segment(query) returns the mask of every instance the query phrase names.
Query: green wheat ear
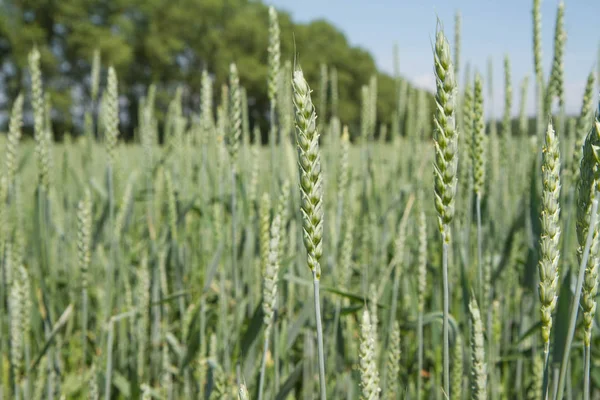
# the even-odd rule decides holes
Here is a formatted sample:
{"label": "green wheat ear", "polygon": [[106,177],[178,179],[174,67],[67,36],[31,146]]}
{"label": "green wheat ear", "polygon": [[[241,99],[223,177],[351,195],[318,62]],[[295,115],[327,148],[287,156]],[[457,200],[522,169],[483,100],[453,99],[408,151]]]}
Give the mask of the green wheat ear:
{"label": "green wheat ear", "polygon": [[436,93],[435,98],[436,108],[434,116],[435,138],[435,205],[438,215],[439,228],[445,241],[450,242],[450,225],[456,212],[454,206],[457,182],[458,140],[455,118],[456,84],[453,66],[451,60],[450,47],[448,41],[441,30],[437,30],[434,59],[435,64],[436,84]]}
{"label": "green wheat ear", "polygon": [[457,334],[454,345],[453,350],[453,364],[452,373],[451,398],[458,399],[462,399],[463,365],[463,345],[461,335]]}
{"label": "green wheat ear", "polygon": [[593,105],[594,75],[592,71],[588,76],[584,92],[580,114],[577,119],[575,133],[575,147],[573,152],[572,169],[572,176],[573,182],[578,183],[580,170],[579,170],[582,154],[582,149],[586,135],[587,135],[590,121],[593,121]]}
{"label": "green wheat ear", "polygon": [[117,76],[113,66],[108,69],[107,90],[105,97],[104,95],[106,109],[103,111],[105,116],[104,121],[105,127],[104,125],[106,144],[106,148],[108,155],[108,161],[109,165],[114,166],[115,150],[119,134],[118,126],[119,124],[118,88]]}
{"label": "green wheat ear", "polygon": [[45,108],[42,78],[40,63],[40,53],[35,46],[29,54],[28,58],[31,80],[31,89],[32,105],[34,117],[34,138],[36,143],[35,150],[37,156],[38,168],[38,184],[47,192],[49,188],[50,158],[50,148],[51,138],[49,132],[49,127],[45,126],[45,116],[46,112]]}
{"label": "green wheat ear", "polygon": [[390,399],[396,399],[396,395],[399,387],[398,383],[400,370],[401,349],[400,344],[400,330],[398,321],[394,321],[390,335],[389,344],[387,363],[387,368],[386,372],[387,376],[386,381],[388,386],[386,388],[386,398]]}
{"label": "green wheat ear", "polygon": [[78,229],[78,239],[77,241],[79,264],[82,276],[82,287],[87,289],[88,281],[88,270],[91,259],[91,251],[92,219],[92,206],[91,193],[89,189],[85,189],[84,198],[79,202],[77,211]]}
{"label": "green wheat ear", "polygon": [[564,104],[564,51],[566,40],[566,32],[564,28],[564,13],[565,7],[564,2],[561,1],[558,6],[555,29],[554,44],[554,51],[553,62],[547,90],[547,111],[550,111],[551,102],[554,97],[558,98],[561,108]]}
{"label": "green wheat ear", "polygon": [[542,28],[541,15],[541,0],[533,0],[533,7],[532,11],[533,21],[533,43],[534,65],[536,80],[538,84],[542,82],[543,73],[542,66],[542,45],[541,32]]}
{"label": "green wheat ear", "polygon": [[471,368],[471,382],[472,394],[471,398],[475,400],[487,400],[487,367],[485,362],[483,325],[480,312],[476,300],[472,298],[469,304],[469,309],[471,317],[471,322],[472,326],[471,331],[471,357],[472,361]]}
{"label": "green wheat ear", "polygon": [[23,97],[20,93],[13,104],[9,125],[9,131],[7,136],[6,155],[6,171],[7,183],[9,188],[13,186],[14,180],[18,165],[18,147],[22,134],[21,130],[23,122],[22,120],[23,106]]}
{"label": "green wheat ear", "polygon": [[250,398],[248,390],[245,385],[246,384],[240,384],[239,388],[238,399],[239,400],[250,400]]}
{"label": "green wheat ear", "polygon": [[297,143],[299,150],[300,183],[301,193],[301,210],[303,218],[303,232],[304,242],[308,255],[308,266],[319,280],[321,273],[320,260],[322,255],[323,217],[323,180],[321,172],[321,166],[319,144],[319,136],[316,123],[317,116],[311,98],[311,91],[304,77],[302,70],[298,68],[294,73],[292,82],[293,86],[294,103],[296,108],[296,117]]}
{"label": "green wheat ear", "polygon": [[268,96],[271,103],[275,104],[276,100],[278,80],[280,69],[280,59],[281,55],[280,46],[280,31],[277,12],[274,7],[269,7],[269,34],[268,57]]}
{"label": "green wheat ear", "polygon": [[378,398],[380,390],[379,385],[379,375],[376,364],[375,343],[371,321],[369,312],[367,307],[364,307],[361,323],[360,345],[359,352],[359,366],[361,378],[361,400],[373,400]]}
{"label": "green wheat ear", "polygon": [[552,322],[552,314],[555,308],[557,299],[557,285],[559,277],[558,270],[558,262],[560,257],[559,244],[561,232],[559,220],[560,209],[559,200],[561,187],[560,182],[560,156],[558,139],[555,133],[551,122],[549,122],[545,138],[545,145],[543,149],[542,176],[543,191],[542,196],[542,211],[541,215],[542,229],[540,242],[539,285],[539,294],[541,305],[542,337],[544,344],[548,347]]}
{"label": "green wheat ear", "polygon": [[229,109],[230,113],[229,120],[229,128],[227,138],[227,146],[233,164],[236,164],[240,139],[242,132],[242,111],[241,94],[238,71],[236,65],[232,63],[230,66],[230,75],[229,79],[230,93],[230,105]]}
{"label": "green wheat ear", "polygon": [[486,157],[486,144],[484,108],[483,91],[483,85],[480,73],[476,73],[475,77],[474,94],[473,123],[473,138],[472,142],[473,146],[472,151],[473,166],[474,186],[474,190],[477,195],[483,196],[486,166],[485,167]]}
{"label": "green wheat ear", "polygon": [[263,310],[264,316],[263,321],[268,330],[273,322],[274,315],[274,311],[276,307],[277,295],[277,284],[279,269],[279,251],[280,229],[281,220],[278,213],[274,218],[271,227],[268,257],[264,273],[263,290]]}
{"label": "green wheat ear", "polygon": [[589,226],[592,201],[595,197],[600,187],[600,109],[599,109],[592,128],[587,135],[583,148],[583,156],[581,162],[578,193],[576,231],[579,243],[578,256],[581,258],[589,228],[593,230],[593,237],[583,283],[581,299],[581,306],[583,310],[584,332],[584,344],[589,346],[596,307],[596,296],[598,291],[599,259],[597,254],[598,250],[598,222],[593,226]]}

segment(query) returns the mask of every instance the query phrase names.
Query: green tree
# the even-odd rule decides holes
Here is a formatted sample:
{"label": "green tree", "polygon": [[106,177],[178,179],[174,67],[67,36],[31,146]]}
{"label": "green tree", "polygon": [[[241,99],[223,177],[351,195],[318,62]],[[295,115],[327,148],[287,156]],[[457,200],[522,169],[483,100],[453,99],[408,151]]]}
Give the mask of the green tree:
{"label": "green tree", "polygon": [[[53,121],[57,134],[67,130],[78,133],[83,130],[83,114],[89,106],[89,78],[93,50],[100,49],[103,67],[114,66],[119,77],[122,109],[121,129],[124,137],[130,137],[137,122],[138,102],[152,82],[157,86],[157,114],[160,118],[166,110],[170,99],[179,85],[184,89],[184,104],[187,114],[199,112],[200,73],[205,67],[215,78],[215,96],[219,96],[221,84],[226,83],[229,63],[234,62],[238,65],[241,84],[246,88],[249,96],[251,122],[266,127],[268,112],[266,77],[267,71],[268,17],[267,5],[247,0],[72,0],[64,1],[8,0],[0,4],[0,52],[4,65],[0,77],[6,89],[5,98],[9,103],[26,83],[26,55],[35,44],[40,50],[45,89],[50,93],[54,110]],[[374,74],[378,74],[379,87],[378,106],[378,121],[389,124],[397,95],[392,77],[378,72],[372,57],[367,51],[350,45],[343,33],[323,19],[304,24],[295,24],[287,13],[281,12],[279,16],[282,59],[294,59],[294,50],[299,56],[308,81],[318,90],[320,63],[337,68],[339,93],[339,116],[344,123],[357,126],[360,113],[360,89]],[[319,115],[326,120],[328,115]]]}

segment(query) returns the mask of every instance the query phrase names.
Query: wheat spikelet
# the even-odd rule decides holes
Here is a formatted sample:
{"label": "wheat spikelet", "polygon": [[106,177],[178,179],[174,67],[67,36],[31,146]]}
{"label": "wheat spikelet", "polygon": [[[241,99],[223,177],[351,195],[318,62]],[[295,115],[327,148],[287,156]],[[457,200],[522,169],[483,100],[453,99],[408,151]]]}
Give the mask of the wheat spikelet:
{"label": "wheat spikelet", "polygon": [[526,395],[526,400],[536,400],[541,398],[542,393],[544,362],[542,357],[538,356],[534,358],[532,364],[532,372],[530,376],[530,380],[528,388]]}
{"label": "wheat spikelet", "polygon": [[386,398],[390,400],[395,400],[399,389],[398,381],[399,379],[401,354],[400,341],[400,330],[398,322],[395,320],[390,334],[389,346],[387,350],[387,376],[386,380],[387,384],[386,393]]}
{"label": "wheat spikelet", "polygon": [[263,270],[267,268],[266,267],[268,262],[270,234],[269,233],[269,229],[271,224],[270,219],[270,211],[271,205],[269,195],[265,192],[262,196],[259,206],[260,232],[259,231],[260,247],[260,252],[262,268]]}
{"label": "wheat spikelet", "polygon": [[[564,104],[564,51],[566,40],[566,33],[564,27],[564,2],[561,1],[558,6],[555,29],[554,44],[554,53],[552,67],[547,92],[547,106],[549,108],[554,97],[558,98],[561,108]],[[551,110],[547,108],[547,111]]]}
{"label": "wheat spikelet", "polygon": [[90,189],[86,189],[83,198],[78,204],[77,212],[78,230],[77,241],[79,265],[81,272],[81,284],[83,289],[87,289],[89,279],[88,275],[88,271],[91,259],[91,246],[92,224],[92,203]]}
{"label": "wheat spikelet", "polygon": [[110,67],[108,71],[107,86],[106,96],[104,96],[106,109],[104,110],[105,116],[104,120],[105,126],[104,125],[106,144],[106,148],[108,156],[108,162],[110,166],[114,165],[115,150],[119,134],[119,116],[118,93],[118,85],[116,73],[113,67]]}
{"label": "wheat spikelet", "polygon": [[206,69],[202,71],[201,80],[201,99],[200,130],[201,138],[200,143],[206,146],[212,134],[214,127],[213,104],[213,88],[212,81]]}
{"label": "wheat spikelet", "polygon": [[339,164],[338,185],[338,190],[337,194],[338,198],[338,204],[344,204],[344,200],[348,189],[349,175],[349,165],[348,158],[350,142],[349,141],[349,136],[348,127],[344,125],[340,143],[340,160]]}
{"label": "wheat spikelet", "polygon": [[126,225],[126,219],[128,210],[132,201],[133,184],[134,184],[136,175],[134,171],[129,178],[124,190],[120,205],[115,218],[114,234],[116,243],[119,243]]}
{"label": "wheat spikelet", "polygon": [[483,326],[479,309],[476,301],[473,297],[469,304],[469,309],[471,317],[472,328],[471,329],[471,356],[472,360],[471,369],[471,383],[472,391],[471,398],[474,400],[487,400],[487,368],[485,360]]}
{"label": "wheat spikelet", "polygon": [[584,92],[580,114],[577,119],[575,135],[575,148],[573,152],[572,169],[571,171],[572,175],[572,182],[577,183],[579,179],[579,170],[582,154],[582,149],[585,138],[588,132],[590,122],[593,122],[593,100],[594,78],[593,71],[588,76]]}
{"label": "wheat spikelet", "polygon": [[468,79],[466,83],[463,96],[462,119],[463,123],[462,131],[464,134],[464,140],[462,141],[461,154],[465,156],[460,158],[461,180],[461,189],[466,195],[470,189],[473,182],[473,154],[472,150],[473,134],[473,130],[474,126],[473,121],[474,116],[473,111],[473,88]]}
{"label": "wheat spikelet", "polygon": [[376,364],[375,355],[375,342],[373,336],[373,332],[369,312],[365,306],[363,313],[361,323],[361,329],[359,355],[359,366],[361,378],[361,400],[374,400],[379,398],[380,389],[379,386],[379,375]]}
{"label": "wheat spikelet", "polygon": [[142,384],[140,388],[141,388],[142,392],[142,400],[152,400],[152,395],[150,387],[146,384]]}
{"label": "wheat spikelet", "polygon": [[260,160],[259,156],[260,144],[259,145],[260,132],[257,126],[255,126],[254,133],[254,143],[251,147],[250,156],[251,161],[252,159],[248,188],[248,197],[250,205],[250,219],[253,220],[256,212],[257,192],[259,172],[260,172]]}
{"label": "wheat spikelet", "polygon": [[175,95],[169,103],[164,128],[164,141],[169,147],[174,148],[180,140],[177,136],[179,135],[180,121],[183,117],[182,104],[182,89],[179,85],[176,90]]}
{"label": "wheat spikelet", "polygon": [[[14,377],[20,377],[21,373],[23,357],[23,315],[22,311],[23,305],[23,291],[21,273],[22,266],[20,266],[13,271],[14,275],[9,290],[10,330],[10,359]],[[7,251],[8,255],[11,252]],[[13,265],[12,268],[17,267]]]}
{"label": "wheat spikelet", "polygon": [[35,150],[38,162],[38,183],[47,193],[49,186],[50,154],[50,142],[48,137],[47,128],[45,125],[45,112],[44,97],[41,71],[40,64],[40,54],[36,47],[29,53],[28,60],[31,78],[31,91],[32,103],[34,114],[34,136],[36,144]]}
{"label": "wheat spikelet", "polygon": [[558,262],[560,257],[559,246],[561,231],[559,220],[560,209],[559,200],[561,187],[560,182],[560,155],[558,141],[551,122],[549,122],[545,138],[545,145],[543,149],[542,178],[543,189],[542,194],[542,210],[541,214],[542,230],[540,242],[539,282],[539,294],[541,305],[542,337],[544,344],[548,347],[552,321],[552,314],[555,308],[557,299],[557,285],[559,277]]}
{"label": "wheat spikelet", "polygon": [[598,244],[598,222],[593,226],[589,226],[591,207],[592,201],[595,197],[600,184],[600,177],[598,149],[600,145],[600,109],[596,119],[585,140],[583,147],[583,154],[581,162],[578,192],[576,230],[579,244],[578,255],[581,258],[589,228],[593,230],[593,236],[588,261],[586,266],[581,299],[581,306],[583,310],[584,332],[584,344],[589,345],[591,337],[592,324],[596,309],[596,296],[598,289],[598,277],[599,259],[597,254]]}
{"label": "wheat spikelet", "polygon": [[230,90],[230,105],[229,109],[230,113],[229,122],[229,127],[227,139],[228,150],[235,169],[240,139],[242,132],[242,112],[241,95],[238,72],[235,64],[230,64],[230,70],[229,82]]}
{"label": "wheat spikelet", "polygon": [[462,399],[463,379],[463,345],[461,336],[457,334],[453,348],[452,375],[451,394],[451,398],[458,399]]}
{"label": "wheat spikelet", "polygon": [[245,385],[241,383],[239,387],[238,400],[250,400],[250,397],[247,389]]}
{"label": "wheat spikelet", "polygon": [[280,71],[280,31],[277,12],[273,7],[269,7],[269,33],[268,56],[268,96],[272,105],[275,105],[277,92],[278,78]]}
{"label": "wheat spikelet", "polygon": [[527,96],[528,90],[529,80],[529,76],[525,76],[522,81],[520,89],[519,122],[519,134],[522,136],[526,135],[528,130],[528,117],[526,113]]}
{"label": "wheat spikelet", "polygon": [[279,239],[279,246],[278,253],[280,260],[283,258],[286,253],[287,247],[286,224],[287,225],[289,217],[290,184],[290,183],[287,179],[282,183],[280,195],[278,201],[277,210],[277,214],[280,218],[281,232]]}
{"label": "wheat spikelet", "polygon": [[277,284],[279,269],[279,252],[280,226],[281,220],[279,214],[276,214],[271,225],[271,229],[269,247],[269,251],[266,266],[264,273],[263,288],[263,312],[264,314],[263,321],[268,330],[273,322],[274,316],[274,311],[276,307],[277,295]]}
{"label": "wheat spikelet", "polygon": [[533,0],[533,7],[532,11],[533,21],[533,44],[534,66],[535,73],[538,83],[542,82],[543,73],[542,66],[542,40],[541,36],[542,32],[541,11],[541,0]]}
{"label": "wheat spikelet", "polygon": [[173,182],[171,174],[167,171],[164,171],[166,188],[168,217],[169,221],[169,226],[171,237],[175,242],[178,242],[177,222],[178,222],[177,206],[177,202],[174,183]]}
{"label": "wheat spikelet", "polygon": [[442,31],[438,30],[436,37],[434,60],[435,60],[436,88],[436,109],[434,117],[435,135],[435,204],[439,217],[439,228],[445,242],[450,242],[450,225],[455,213],[454,207],[457,179],[456,175],[458,158],[458,134],[455,124],[455,107],[456,85],[453,67],[450,56],[450,47],[447,40]]}
{"label": "wheat spikelet", "polygon": [[296,110],[297,143],[299,150],[299,164],[301,175],[300,179],[301,197],[301,208],[303,219],[303,230],[304,242],[308,255],[308,265],[316,279],[320,279],[321,274],[320,259],[322,255],[323,217],[323,180],[321,172],[321,167],[319,145],[319,134],[316,127],[317,116],[311,99],[310,90],[301,69],[297,69],[292,80],[294,91],[294,102]]}
{"label": "wheat spikelet", "polygon": [[9,131],[7,136],[6,155],[6,174],[8,187],[12,187],[17,169],[18,147],[21,136],[23,105],[23,97],[20,93],[13,104],[9,125]]}
{"label": "wheat spikelet", "polygon": [[38,372],[36,380],[34,386],[34,392],[32,398],[35,400],[42,400],[47,381],[48,380],[47,355],[44,355],[41,359],[39,363],[40,367],[38,368]]}
{"label": "wheat spikelet", "polygon": [[96,369],[95,364],[92,364],[89,370],[88,387],[88,392],[87,399],[90,400],[98,400],[99,398],[99,389],[97,384]]}
{"label": "wheat spikelet", "polygon": [[354,241],[353,238],[354,222],[352,218],[348,218],[345,223],[340,252],[340,260],[341,284],[343,288],[350,289],[350,280],[353,269],[352,268],[353,263],[352,258]]}
{"label": "wheat spikelet", "polygon": [[508,55],[505,55],[504,61],[505,83],[505,97],[504,112],[502,126],[502,133],[504,137],[504,143],[508,142],[508,138],[512,135],[511,123],[512,99],[512,93],[511,72],[510,59]]}
{"label": "wheat spikelet", "polygon": [[369,305],[370,309],[369,312],[373,341],[373,347],[376,359],[379,352],[378,345],[379,341],[378,328],[379,323],[378,316],[378,299],[376,285],[372,282],[369,286]]}
{"label": "wheat spikelet", "polygon": [[486,148],[485,143],[486,139],[485,130],[485,123],[483,97],[483,85],[481,77],[477,72],[475,77],[474,94],[474,104],[473,141],[472,156],[473,162],[474,192],[479,196],[483,196],[486,166],[485,167],[486,155]]}

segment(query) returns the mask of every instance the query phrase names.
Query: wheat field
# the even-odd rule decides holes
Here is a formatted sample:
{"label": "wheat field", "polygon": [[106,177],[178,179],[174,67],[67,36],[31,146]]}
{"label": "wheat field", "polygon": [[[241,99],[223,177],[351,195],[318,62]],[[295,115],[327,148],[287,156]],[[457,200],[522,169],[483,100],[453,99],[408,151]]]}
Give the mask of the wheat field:
{"label": "wheat field", "polygon": [[[182,90],[172,93],[168,110],[156,110],[156,86],[147,87],[140,101],[134,140],[120,138],[119,89],[117,72],[96,53],[90,73],[91,93],[84,132],[54,140],[51,97],[46,96],[38,49],[29,52],[26,84],[13,102],[6,134],[0,136],[2,163],[0,183],[0,399],[386,399],[600,399],[600,343],[596,310],[599,262],[598,199],[600,188],[600,111],[596,94],[600,71],[589,73],[580,115],[567,115],[564,106],[564,3],[558,4],[553,62],[546,75],[541,64],[539,0],[533,0],[533,51],[536,93],[527,93],[527,82],[512,82],[510,58],[504,59],[504,115],[498,121],[485,114],[490,77],[460,68],[460,22],[452,35],[437,21],[430,65],[436,78],[436,93],[408,89],[405,81],[396,78],[397,101],[389,125],[377,119],[378,78],[373,77],[359,95],[360,124],[348,125],[338,117],[337,72],[323,64],[320,82],[306,82],[301,61],[281,59],[277,11],[270,9],[267,88],[270,105],[268,143],[261,143],[260,127],[250,125],[247,95],[233,59],[226,84],[216,88],[210,71],[202,71],[200,110],[188,114],[182,107]],[[24,113],[33,117],[33,139],[22,132]],[[537,115],[530,117],[525,110],[526,96],[535,96]],[[521,115],[513,120],[510,110],[518,105]]]}

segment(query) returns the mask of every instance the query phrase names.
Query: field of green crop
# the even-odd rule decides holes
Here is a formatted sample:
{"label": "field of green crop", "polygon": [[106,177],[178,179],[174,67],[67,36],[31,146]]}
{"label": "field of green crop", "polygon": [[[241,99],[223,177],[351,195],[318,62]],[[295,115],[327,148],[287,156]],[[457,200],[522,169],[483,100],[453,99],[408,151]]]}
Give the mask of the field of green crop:
{"label": "field of green crop", "polygon": [[[89,80],[91,96],[84,133],[55,142],[38,49],[29,52],[26,86],[13,102],[7,133],[0,140],[0,399],[386,399],[600,399],[600,340],[596,310],[600,248],[598,202],[600,191],[600,119],[594,71],[589,76],[579,116],[564,113],[564,4],[558,4],[553,64],[546,76],[541,63],[540,0],[533,0],[535,93],[529,95],[524,81],[516,97],[509,58],[504,62],[505,114],[498,122],[484,113],[493,85],[480,73],[459,73],[460,20],[450,45],[439,23],[433,41],[431,63],[437,90],[432,95],[407,89],[406,81],[396,79],[397,100],[389,127],[377,120],[377,77],[361,88],[360,125],[350,128],[338,116],[338,84],[336,71],[323,65],[320,82],[306,82],[300,56],[295,63],[281,61],[277,12],[270,8],[267,88],[270,105],[268,143],[261,144],[259,126],[251,127],[246,94],[235,63],[230,66],[228,84],[215,88],[209,71],[202,71],[199,114],[187,115],[182,107],[182,91],[174,93],[167,111],[156,111],[156,87],[150,85],[140,102],[134,141],[125,142],[120,135],[118,74],[95,53]],[[24,110],[32,110],[34,138],[21,140]],[[527,95],[536,97],[537,117],[530,118],[524,113]],[[520,118],[512,120],[510,109],[520,108]]]}

